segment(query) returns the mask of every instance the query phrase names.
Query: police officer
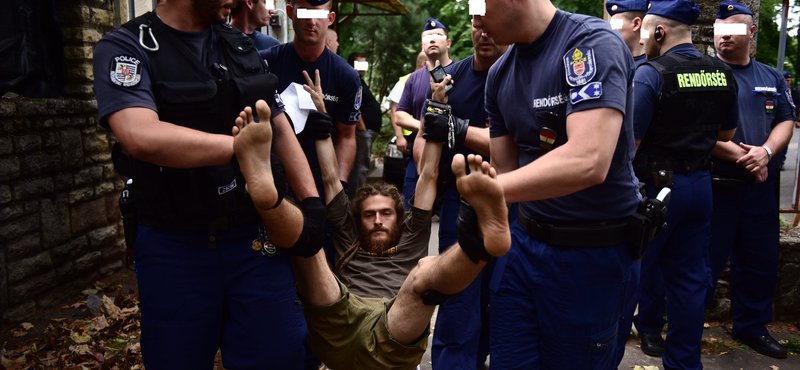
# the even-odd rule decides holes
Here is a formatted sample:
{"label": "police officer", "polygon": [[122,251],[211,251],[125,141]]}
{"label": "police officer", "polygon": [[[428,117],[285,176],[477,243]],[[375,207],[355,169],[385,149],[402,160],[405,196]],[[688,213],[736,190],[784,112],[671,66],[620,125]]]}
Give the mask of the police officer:
{"label": "police officer", "polygon": [[[486,111],[484,107],[486,79],[490,68],[499,57],[508,49],[508,45],[498,45],[482,30],[473,26],[471,31],[474,53],[465,59],[454,63],[444,69],[454,83],[450,95],[433,96],[430,89],[425,97],[437,103],[448,104],[455,123],[454,146],[443,151],[440,166],[437,192],[440,198],[439,247],[440,254],[456,243],[458,236],[456,225],[460,202],[453,172],[449,168],[455,154],[479,154],[489,157],[489,137]],[[431,352],[433,368],[438,369],[469,369],[477,364],[482,367],[488,354],[488,348],[479,354],[479,335],[482,331],[482,314],[486,305],[481,305],[482,279],[478,278],[464,291],[439,306]],[[424,148],[426,136],[423,129],[423,135],[418,135],[414,144],[414,148]],[[487,269],[494,265],[490,262]],[[489,269],[486,275],[492,275]]]}
{"label": "police officer", "polygon": [[[412,73],[407,80],[395,113],[395,119],[398,126],[414,132],[407,137],[408,145],[408,151],[414,153],[414,143],[419,129],[426,92],[430,85],[430,76],[428,71],[436,65],[437,60],[442,67],[448,67],[452,62],[449,56],[449,52],[452,42],[449,38],[449,31],[442,23],[433,18],[428,18],[422,33],[422,50],[428,57],[427,68],[421,68]],[[407,159],[407,165],[403,188],[406,209],[409,210],[409,201],[415,190],[418,173],[416,163],[419,159],[421,152],[419,147],[416,153]]]}
{"label": "police officer", "polygon": [[632,128],[633,60],[627,47],[617,32],[601,19],[557,10],[549,0],[487,0],[485,16],[473,16],[474,25],[481,28],[499,44],[515,44],[491,67],[486,86],[486,108],[489,116],[492,165],[496,168],[508,202],[520,202],[519,222],[512,225],[512,248],[508,255],[498,260],[491,287],[491,368],[551,369],[562,368],[603,369],[612,366],[621,303],[628,284],[638,281],[633,258],[626,242],[626,218],[635,212],[641,198],[631,164],[635,149]]}
{"label": "police officer", "polygon": [[610,21],[612,28],[617,29],[628,47],[633,57],[636,67],[648,60],[644,50],[644,46],[640,44],[640,32],[644,16],[648,6],[648,0],[610,0],[606,2],[606,9],[610,17]]}
{"label": "police officer", "polygon": [[[666,218],[667,228],[653,240],[642,259],[640,286],[620,320],[617,365],[622,358],[631,327],[631,318],[645,287],[653,286],[650,281],[663,279],[666,295],[666,306],[669,323],[663,358],[664,369],[701,369],[700,356],[704,311],[703,301],[707,283],[704,256],[708,248],[712,207],[709,156],[717,141],[728,141],[735,133],[737,116],[736,89],[731,68],[720,61],[702,54],[693,47],[691,26],[701,14],[697,4],[688,0],[652,0],[643,22],[643,34],[650,38],[641,38],[649,60],[637,69],[634,80],[635,88],[634,134],[638,150],[633,163],[637,177],[646,184],[648,194],[656,194],[664,187],[672,188],[672,198]],[[652,327],[638,321],[638,316],[634,319],[645,350],[646,342],[655,343],[661,338],[662,323]]]}
{"label": "police officer", "polygon": [[[132,158],[132,165],[139,224],[134,254],[141,304],[142,345],[143,359],[148,369],[211,369],[218,349],[222,351],[225,368],[256,369],[300,369],[304,355],[301,343],[307,332],[295,291],[289,255],[280,249],[267,258],[251,247],[258,238],[260,222],[233,154],[232,124],[242,108],[264,98],[273,105],[276,134],[293,138],[289,123],[275,102],[275,79],[256,52],[253,41],[238,30],[224,23],[235,1],[163,0],[155,11],[144,14],[105,36],[94,49],[95,88],[101,125],[110,127]],[[311,182],[310,169],[297,159],[301,154],[298,143],[283,138],[274,145],[277,155],[285,159],[288,178],[301,180],[294,183],[301,199],[319,202],[314,188],[302,184]]]}
{"label": "police officer", "polygon": [[707,266],[711,273],[712,287],[706,294],[706,307],[712,303],[717,280],[729,257],[731,281],[734,294],[733,338],[768,356],[782,358],[787,357],[787,350],[769,335],[765,325],[772,320],[772,303],[777,282],[779,243],[779,226],[776,190],[779,162],[772,154],[782,151],[791,138],[794,115],[794,109],[788,87],[778,71],[751,58],[749,53],[751,40],[756,30],[753,20],[753,13],[744,5],[731,1],[724,1],[719,5],[716,24],[728,27],[730,31],[715,32],[714,40],[718,58],[732,67],[738,87],[739,116],[737,120],[738,130],[730,142],[718,142],[713,152],[713,199],[714,209],[711,224],[711,238]]}
{"label": "police officer", "polygon": [[[347,190],[346,182],[353,166],[357,149],[355,131],[361,114],[362,88],[358,74],[347,61],[326,47],[325,42],[328,28],[335,20],[335,13],[331,11],[331,4],[329,0],[292,0],[287,7],[287,13],[292,22],[295,34],[294,41],[265,50],[260,51],[260,55],[266,60],[271,72],[279,77],[278,91],[282,92],[293,83],[305,84],[304,71],[313,77],[318,69],[325,92],[324,98],[327,111],[334,120],[334,132],[332,136],[338,162],[340,179]],[[313,174],[318,193],[324,198],[324,191],[314,139],[307,133],[301,133],[298,137]],[[335,266],[336,258],[330,226],[326,222],[325,239],[326,255],[331,266]],[[322,18],[313,13],[328,13]],[[310,18],[302,13],[311,14]]]}

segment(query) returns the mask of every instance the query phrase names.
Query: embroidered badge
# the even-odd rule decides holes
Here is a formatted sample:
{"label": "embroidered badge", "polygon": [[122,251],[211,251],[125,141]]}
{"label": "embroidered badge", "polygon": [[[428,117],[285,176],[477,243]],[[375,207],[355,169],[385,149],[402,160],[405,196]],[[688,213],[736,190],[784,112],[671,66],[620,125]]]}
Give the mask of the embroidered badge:
{"label": "embroidered badge", "polygon": [[586,100],[597,99],[601,97],[603,93],[602,88],[602,82],[592,82],[580,88],[570,89],[570,100],[573,105]]}
{"label": "embroidered badge", "polygon": [[141,61],[134,57],[124,55],[120,55],[113,58],[110,68],[110,78],[111,82],[117,85],[125,87],[131,87],[137,85],[141,80]]}
{"label": "embroidered badge", "polygon": [[539,134],[540,142],[541,147],[547,150],[551,149],[557,137],[557,133],[552,129],[548,128],[550,127],[543,126],[540,130]]}
{"label": "embroidered badge", "polygon": [[566,80],[569,85],[575,87],[587,84],[596,75],[596,66],[594,53],[592,47],[575,47],[566,53],[563,58],[566,72]]}
{"label": "embroidered badge", "polygon": [[359,87],[359,88],[355,97],[354,108],[355,110],[359,110],[361,106],[362,100],[362,87]]}
{"label": "embroidered badge", "polygon": [[765,104],[765,109],[767,114],[772,114],[774,109],[775,104],[774,103],[772,100],[767,100]]}
{"label": "embroidered badge", "polygon": [[788,102],[793,109],[794,111],[797,108],[793,100],[794,98],[790,89],[788,87],[785,91],[785,95]]}
{"label": "embroidered badge", "polygon": [[275,102],[279,108],[284,108],[285,106],[284,102],[283,102],[281,97],[280,94],[276,93],[274,95]]}
{"label": "embroidered badge", "polygon": [[361,112],[357,111],[355,112],[351,112],[349,117],[349,121],[351,122],[355,122],[359,121],[361,114]]}

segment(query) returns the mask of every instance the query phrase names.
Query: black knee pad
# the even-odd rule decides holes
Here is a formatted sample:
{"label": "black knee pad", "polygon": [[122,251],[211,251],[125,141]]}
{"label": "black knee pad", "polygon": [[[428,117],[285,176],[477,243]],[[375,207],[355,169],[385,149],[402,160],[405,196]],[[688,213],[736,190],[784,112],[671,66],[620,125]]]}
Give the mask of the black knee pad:
{"label": "black knee pad", "polygon": [[303,229],[294,247],[288,249],[289,254],[296,256],[309,257],[316,255],[322,247],[325,233],[324,230],[326,218],[326,209],[319,197],[310,197],[300,202],[300,208],[304,216],[304,222]]}
{"label": "black knee pad", "polygon": [[424,305],[432,305],[430,306],[441,305],[449,299],[456,295],[454,294],[446,294],[433,290],[427,290],[420,295]]}
{"label": "black knee pad", "polygon": [[473,263],[479,263],[479,261],[490,261],[492,257],[485,249],[484,240],[478,236],[479,225],[477,215],[474,210],[462,196],[459,212],[457,219],[458,241],[461,248],[467,255]]}

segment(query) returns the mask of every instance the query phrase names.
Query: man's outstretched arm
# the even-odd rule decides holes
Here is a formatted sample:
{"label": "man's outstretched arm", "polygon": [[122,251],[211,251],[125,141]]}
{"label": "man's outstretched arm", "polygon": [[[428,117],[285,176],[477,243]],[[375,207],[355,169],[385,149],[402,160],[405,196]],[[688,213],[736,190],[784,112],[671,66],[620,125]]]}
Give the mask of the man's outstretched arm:
{"label": "man's outstretched arm", "polygon": [[[267,233],[276,246],[289,249],[303,248],[310,257],[293,257],[293,264],[298,293],[303,301],[316,306],[330,305],[341,297],[338,284],[326,261],[321,239],[307,238],[308,235],[322,235],[321,230],[308,230],[315,225],[321,226],[322,222],[308,222],[320,221],[316,211],[313,207],[322,207],[317,197],[305,199],[301,204],[302,210],[287,200],[280,201],[271,168],[271,150],[272,130],[267,118],[271,116],[266,102],[260,101],[255,105],[259,117],[266,117],[258,123],[254,122],[251,108],[247,107],[236,120],[236,125],[233,129],[233,148],[246,181],[246,187],[264,224]],[[324,221],[324,207],[323,212],[322,221]],[[299,243],[311,245],[297,245]]]}
{"label": "man's outstretched arm", "polygon": [[327,113],[324,103],[319,71],[315,70],[315,81],[312,81],[307,72],[303,71],[304,76],[307,82],[303,87],[311,96],[314,102],[318,112],[311,112],[308,118],[305,130],[309,130],[309,134],[315,137],[315,142],[325,194],[325,205],[329,204],[343,189],[340,179],[340,164],[337,159],[336,149],[330,135],[334,129],[334,123],[331,118]]}
{"label": "man's outstretched arm", "polygon": [[[415,342],[426,331],[435,306],[424,304],[421,295],[428,291],[434,291],[446,295],[456,294],[465,289],[477,276],[486,264],[486,261],[473,262],[458,243],[440,255],[422,259],[408,276],[388,314],[388,328],[391,335],[400,343],[407,344]],[[483,237],[485,250],[492,256],[501,256],[508,252],[511,244],[511,239],[508,221],[508,213],[502,189],[497,181],[496,172],[479,156],[470,155],[467,160],[460,154],[454,158],[452,167],[457,179],[458,192],[473,206],[478,217],[479,229]],[[466,174],[467,165],[471,173]]]}

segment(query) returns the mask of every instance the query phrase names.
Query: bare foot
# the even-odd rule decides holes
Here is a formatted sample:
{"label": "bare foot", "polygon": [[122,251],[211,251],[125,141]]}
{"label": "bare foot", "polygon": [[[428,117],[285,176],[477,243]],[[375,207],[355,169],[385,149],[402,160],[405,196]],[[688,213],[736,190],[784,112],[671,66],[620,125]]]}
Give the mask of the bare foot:
{"label": "bare foot", "polygon": [[270,123],[270,108],[262,99],[256,102],[256,110],[259,117],[259,122],[254,121],[253,113],[251,107],[246,107],[235,120],[235,126],[231,129],[234,139],[233,148],[246,182],[246,189],[254,202],[256,208],[265,210],[273,207],[278,200],[278,196],[271,170],[271,148],[273,132]]}
{"label": "bare foot", "polygon": [[[497,180],[496,170],[483,160],[481,156],[471,154],[465,159],[462,154],[458,154],[453,158],[452,169],[456,177],[458,191],[470,204],[476,211],[486,250],[492,256],[501,256],[508,252],[511,244],[511,239],[508,221],[508,209],[505,202],[503,190]],[[465,172],[468,164],[470,173]]]}

